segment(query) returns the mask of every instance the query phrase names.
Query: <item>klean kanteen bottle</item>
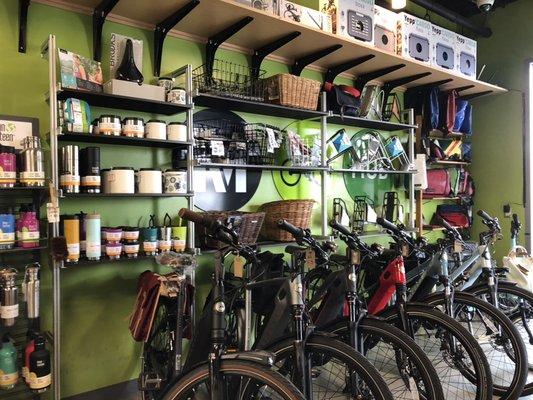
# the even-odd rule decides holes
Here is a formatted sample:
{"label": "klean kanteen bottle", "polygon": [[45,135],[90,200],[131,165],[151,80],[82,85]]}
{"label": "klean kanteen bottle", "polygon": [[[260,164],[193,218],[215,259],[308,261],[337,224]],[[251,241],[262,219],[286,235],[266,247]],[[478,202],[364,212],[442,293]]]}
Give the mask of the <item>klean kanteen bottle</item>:
{"label": "klean kanteen bottle", "polygon": [[5,390],[9,390],[13,388],[16,384],[18,380],[17,356],[17,352],[15,348],[11,339],[6,335],[2,339],[0,350],[0,389]]}
{"label": "klean kanteen bottle", "polygon": [[30,354],[29,367],[29,372],[27,382],[31,390],[36,393],[41,393],[47,390],[52,381],[50,356],[50,352],[45,347],[45,339],[41,336],[37,336],[34,340],[34,351]]}

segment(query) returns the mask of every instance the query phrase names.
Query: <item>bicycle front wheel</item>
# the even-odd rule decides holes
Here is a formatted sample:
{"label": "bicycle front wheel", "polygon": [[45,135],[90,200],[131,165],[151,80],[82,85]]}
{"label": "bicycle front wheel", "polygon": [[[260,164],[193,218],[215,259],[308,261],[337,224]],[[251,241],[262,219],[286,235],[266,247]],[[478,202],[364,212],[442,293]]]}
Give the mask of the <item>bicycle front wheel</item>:
{"label": "bicycle front wheel", "polygon": [[[314,334],[306,342],[305,354],[310,362],[313,397],[308,400],[324,400],[328,399],[343,400],[359,399],[364,400],[393,400],[394,398],[382,377],[369,361],[351,347],[333,337]],[[267,350],[275,355],[275,363],[280,373],[292,381],[294,380],[295,372],[293,360],[293,338],[288,338],[271,346]]]}
{"label": "bicycle front wheel", "polygon": [[[305,400],[296,387],[282,376],[268,367],[251,362],[236,360],[225,360],[221,362],[219,386],[222,397],[218,400],[261,400],[265,399],[274,400]],[[211,385],[208,365],[204,364],[191,371],[179,379],[166,391],[160,400],[209,400],[211,396]]]}

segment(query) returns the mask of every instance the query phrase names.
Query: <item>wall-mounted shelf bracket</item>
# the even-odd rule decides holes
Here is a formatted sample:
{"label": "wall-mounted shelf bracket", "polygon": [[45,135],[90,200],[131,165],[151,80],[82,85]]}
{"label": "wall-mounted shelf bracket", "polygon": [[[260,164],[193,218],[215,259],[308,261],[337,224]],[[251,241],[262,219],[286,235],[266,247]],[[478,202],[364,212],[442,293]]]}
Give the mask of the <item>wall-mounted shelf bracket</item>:
{"label": "wall-mounted shelf bracket", "polygon": [[206,72],[208,76],[212,76],[213,69],[215,58],[216,52],[220,45],[230,38],[254,20],[254,17],[247,16],[209,38],[206,45]]}
{"label": "wall-mounted shelf bracket", "polygon": [[333,83],[336,77],[340,74],[348,70],[364,63],[376,57],[374,55],[368,55],[355,59],[330,67],[327,71],[325,75],[325,82]]}
{"label": "wall-mounted shelf bracket", "polygon": [[93,11],[93,57],[95,61],[101,61],[101,54],[102,34],[103,26],[108,15],[119,1],[120,0],[102,0]]}
{"label": "wall-mounted shelf bracket", "polygon": [[168,32],[178,23],[188,15],[196,6],[200,4],[200,0],[191,0],[191,1],[171,15],[157,24],[154,33],[154,76],[160,76],[160,72],[162,59],[163,45]]}
{"label": "wall-mounted shelf bracket", "polygon": [[338,44],[320,50],[312,53],[300,58],[295,60],[295,62],[291,68],[291,74],[298,76],[300,76],[301,73],[307,66],[320,59],[327,56],[343,47],[343,45]]}
{"label": "wall-mounted shelf bracket", "polygon": [[458,93],[460,93],[460,92],[474,88],[475,88],[475,85],[468,85],[460,87],[459,87],[455,89],[451,89],[454,90]]}
{"label": "wall-mounted shelf bracket", "polygon": [[18,51],[22,53],[26,53],[27,26],[28,9],[30,5],[30,0],[19,0],[19,34]]}
{"label": "wall-mounted shelf bracket", "polygon": [[399,64],[393,66],[384,68],[358,76],[355,82],[354,87],[361,91],[362,91],[366,84],[375,79],[377,79],[386,75],[393,72],[403,68],[407,65],[403,64]]}
{"label": "wall-mounted shelf bracket", "polygon": [[446,79],[433,82],[412,87],[409,88],[408,91],[417,91],[441,86],[448,83],[452,82],[454,80],[451,78],[447,79]]}
{"label": "wall-mounted shelf bracket", "polygon": [[467,101],[483,96],[493,93],[492,89],[488,91],[485,91],[468,95],[462,96],[460,98],[461,100],[465,100]]}
{"label": "wall-mounted shelf bracket", "polygon": [[270,54],[287,44],[301,35],[301,32],[297,31],[294,31],[258,49],[254,50],[252,58],[252,78],[257,79],[260,74],[261,65],[264,59]]}
{"label": "wall-mounted shelf bracket", "polygon": [[389,97],[394,89],[418,80],[431,75],[431,72],[422,73],[400,78],[386,82],[383,87],[383,93],[384,93],[383,97],[382,110],[385,110],[386,106],[387,106]]}

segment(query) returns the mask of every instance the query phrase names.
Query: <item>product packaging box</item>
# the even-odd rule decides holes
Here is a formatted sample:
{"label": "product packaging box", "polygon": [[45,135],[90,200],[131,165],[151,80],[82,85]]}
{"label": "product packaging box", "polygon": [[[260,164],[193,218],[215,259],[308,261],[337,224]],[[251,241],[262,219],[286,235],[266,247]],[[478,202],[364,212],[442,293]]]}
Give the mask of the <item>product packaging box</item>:
{"label": "product packaging box", "polygon": [[406,13],[400,13],[399,15],[397,27],[397,54],[406,58],[416,59],[417,60],[429,64],[431,59],[431,44],[430,46],[431,28],[432,24],[428,21],[411,15]]}
{"label": "product packaging box", "polygon": [[443,68],[453,72],[456,71],[456,60],[455,51],[456,33],[436,25],[432,25],[431,46],[431,65]]}
{"label": "product packaging box", "polygon": [[317,29],[332,33],[332,21],[330,15],[310,8],[299,5],[291,1],[284,0],[280,0],[279,7],[279,13],[280,17]]}
{"label": "product packaging box", "polygon": [[396,38],[396,34],[398,19],[398,14],[385,8],[376,5],[374,8],[374,43],[376,47],[390,53],[396,53],[397,42]]}
{"label": "product packaging box", "polygon": [[279,14],[279,0],[234,0],[235,2],[243,4],[248,6],[254,8],[261,10],[265,12],[277,15]]}
{"label": "product packaging box", "polygon": [[143,60],[143,41],[121,35],[120,34],[112,33],[110,39],[110,79],[114,79],[116,76],[116,72],[122,62],[124,55],[127,40],[129,39],[132,41],[133,49],[134,61],[137,68],[142,74]]}
{"label": "product packaging box", "polygon": [[455,50],[456,56],[456,60],[457,68],[460,73],[464,75],[472,78],[476,78],[477,70],[477,42],[474,40],[458,34],[456,34]]}
{"label": "product packaging box", "polygon": [[138,98],[147,100],[166,101],[165,94],[166,96],[165,87],[145,84],[140,85],[134,82],[112,79],[105,83],[104,88],[104,93]]}
{"label": "product packaging box", "polygon": [[98,92],[102,92],[103,77],[101,63],[69,51],[61,49],[58,49],[58,56],[60,67],[60,75],[62,88],[78,89]]}
{"label": "product packaging box", "polygon": [[333,28],[333,33],[343,36],[367,42],[374,43],[374,0],[320,0],[320,11],[331,16]]}

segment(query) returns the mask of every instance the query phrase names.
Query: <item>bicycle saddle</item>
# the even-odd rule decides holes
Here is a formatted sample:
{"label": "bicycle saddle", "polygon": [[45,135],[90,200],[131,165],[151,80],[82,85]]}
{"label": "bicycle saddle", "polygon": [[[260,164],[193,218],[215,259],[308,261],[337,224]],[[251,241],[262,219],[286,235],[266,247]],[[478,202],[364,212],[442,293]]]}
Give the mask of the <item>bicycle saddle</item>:
{"label": "bicycle saddle", "polygon": [[135,64],[133,53],[133,45],[132,41],[128,38],[126,45],[124,56],[120,65],[116,72],[116,79],[122,80],[136,82],[140,85],[142,84],[144,79],[142,73],[140,72]]}

